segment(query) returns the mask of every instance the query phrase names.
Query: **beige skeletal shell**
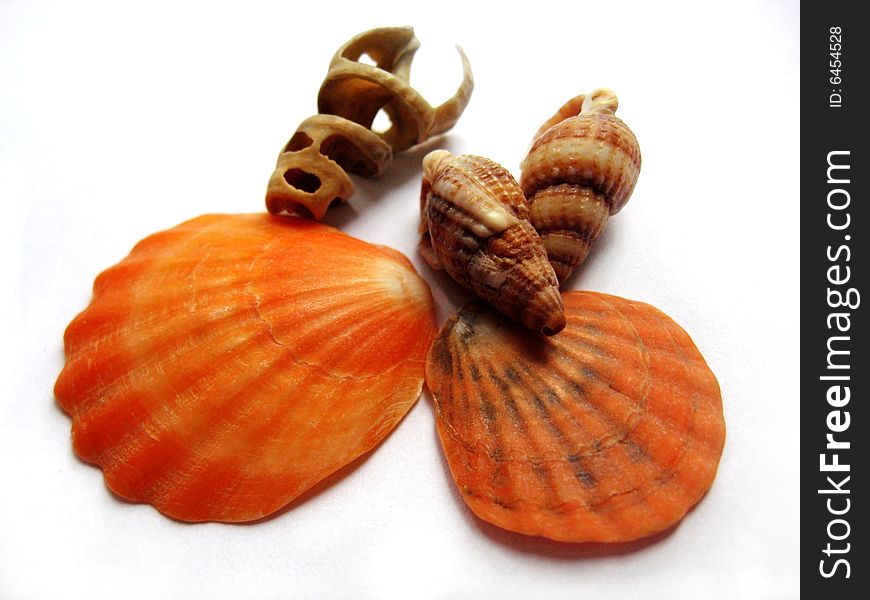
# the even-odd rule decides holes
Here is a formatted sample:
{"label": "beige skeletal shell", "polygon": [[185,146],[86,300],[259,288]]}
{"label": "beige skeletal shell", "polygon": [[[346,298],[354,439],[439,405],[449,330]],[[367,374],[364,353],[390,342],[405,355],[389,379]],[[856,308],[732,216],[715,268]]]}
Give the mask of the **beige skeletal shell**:
{"label": "beige skeletal shell", "polygon": [[548,261],[542,242],[529,221],[529,208],[516,180],[503,167],[488,159],[470,155],[454,156],[445,150],[435,150],[423,159],[423,179],[421,193],[421,234],[420,251],[433,268],[445,270],[453,279],[501,312],[531,329],[547,335],[558,333],[565,327],[564,310],[555,274]]}
{"label": "beige skeletal shell", "polygon": [[530,205],[530,220],[540,235],[560,283],[564,282],[588,254],[592,244],[605,228],[608,217],[620,211],[633,192],[641,166],[640,148],[634,134],[614,113],[618,106],[617,98],[610,90],[598,89],[587,95],[580,95],[570,100],[540,128],[522,164],[521,187]]}
{"label": "beige skeletal shell", "polygon": [[[370,177],[380,176],[391,160],[393,153],[400,152],[452,128],[466,107],[473,89],[473,78],[467,57],[458,46],[463,66],[463,79],[455,95],[437,107],[433,107],[409,84],[411,64],[419,43],[411,27],[374,29],[357,35],[341,47],[334,56],[318,96],[318,114],[304,121],[282,151],[268,185],[266,203],[270,213],[294,213],[321,219],[332,204],[346,201],[355,191],[347,172]],[[374,119],[381,109],[390,118],[392,125],[386,132],[378,133],[371,130]],[[374,61],[375,65],[359,62],[364,53]]]}

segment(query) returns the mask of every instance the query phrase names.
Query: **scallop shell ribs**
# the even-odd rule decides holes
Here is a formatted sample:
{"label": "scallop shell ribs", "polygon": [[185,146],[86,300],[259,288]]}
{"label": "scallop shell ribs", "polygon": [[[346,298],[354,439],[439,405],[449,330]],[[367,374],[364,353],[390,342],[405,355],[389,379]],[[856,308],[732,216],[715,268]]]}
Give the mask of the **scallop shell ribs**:
{"label": "scallop shell ribs", "polygon": [[564,294],[567,325],[561,335],[541,339],[476,303],[462,308],[444,324],[427,357],[426,382],[434,397],[437,429],[450,470],[466,504],[481,519],[511,531],[569,542],[621,542],[651,535],[675,525],[712,485],[723,448],[725,429],[719,384],[690,338],[674,321],[650,305],[602,294],[570,291]]}
{"label": "scallop shell ribs", "polygon": [[269,515],[330,474],[376,446],[400,421],[421,393],[424,358],[436,330],[429,288],[400,253],[357,240],[332,228],[302,219],[262,215],[206,215],[145,239],[123,261],[97,277],[92,303],[66,328],[65,343],[67,362],[54,387],[58,404],[72,416],[72,441],[78,456],[102,467],[107,485],[123,498],[150,503],[167,515],[185,521],[250,521]]}
{"label": "scallop shell ribs", "polygon": [[[318,96],[318,114],[303,122],[282,151],[268,185],[266,203],[270,214],[289,213],[321,219],[332,204],[346,201],[355,191],[348,172],[368,177],[380,176],[395,154],[452,128],[464,110],[474,88],[469,61],[459,48],[464,76],[455,95],[437,107],[432,106],[409,84],[411,64],[419,43],[411,27],[375,28],[356,36],[340,47],[334,56]],[[392,127],[382,133],[372,131],[372,124],[381,109],[390,118]],[[367,64],[361,60],[365,54],[376,64]]]}
{"label": "scallop shell ribs", "polygon": [[435,150],[423,159],[423,180],[421,192],[421,252],[432,268],[443,268],[453,279],[501,312],[531,329],[547,335],[558,333],[565,325],[562,303],[556,278],[540,239],[528,220],[528,206],[516,181],[503,167],[488,159],[470,155],[454,156],[444,150]]}
{"label": "scallop shell ribs", "polygon": [[634,134],[614,113],[618,105],[616,97],[610,90],[598,89],[587,95],[580,95],[567,102],[537,133],[530,149],[522,164],[521,187],[530,204],[530,220],[543,239],[548,255],[561,284],[569,277],[575,267],[584,261],[594,241],[604,230],[608,217],[618,212],[631,196],[637,180],[641,164],[640,150]]}

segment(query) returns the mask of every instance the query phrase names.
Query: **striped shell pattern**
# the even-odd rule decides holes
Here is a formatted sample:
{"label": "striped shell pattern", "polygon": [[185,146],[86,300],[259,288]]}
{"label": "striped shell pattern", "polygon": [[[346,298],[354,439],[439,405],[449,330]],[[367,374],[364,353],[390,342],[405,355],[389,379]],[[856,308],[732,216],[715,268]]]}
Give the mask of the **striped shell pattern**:
{"label": "striped shell pattern", "polygon": [[631,196],[639,175],[641,158],[638,142],[631,130],[614,114],[618,105],[616,96],[607,89],[598,89],[587,95],[581,95],[569,101],[539,130],[522,164],[521,187],[530,204],[530,220],[540,235],[560,283],[564,283],[576,267],[584,261],[597,237],[603,232],[609,216],[619,212]]}

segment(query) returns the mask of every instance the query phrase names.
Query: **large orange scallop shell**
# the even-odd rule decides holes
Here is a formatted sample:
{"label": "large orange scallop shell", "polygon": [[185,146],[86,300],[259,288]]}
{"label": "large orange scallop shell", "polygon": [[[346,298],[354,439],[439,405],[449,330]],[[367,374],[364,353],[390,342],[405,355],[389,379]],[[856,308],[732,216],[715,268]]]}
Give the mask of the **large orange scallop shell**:
{"label": "large orange scallop shell", "polygon": [[395,427],[419,396],[423,378],[423,363],[436,329],[430,290],[405,257],[395,251],[357,240],[332,228],[300,219],[253,215],[207,215],[144,239],[123,261],[97,277],[92,304],[71,322],[65,334],[67,362],[54,387],[58,403],[72,416],[74,449],[82,459],[100,465],[110,488],[124,498],[151,503],[168,516],[187,521],[249,521],[269,515],[336,470],[374,447]]}
{"label": "large orange scallop shell", "polygon": [[653,534],[676,524],[712,485],[724,443],[724,423],[719,384],[688,335],[665,314],[648,305],[598,293],[570,292],[563,295],[568,326],[559,334],[548,339],[517,326],[475,303],[458,310],[437,336],[427,359],[426,380],[435,400],[437,428],[450,469],[465,502],[482,519],[508,530],[570,542],[624,542]]}

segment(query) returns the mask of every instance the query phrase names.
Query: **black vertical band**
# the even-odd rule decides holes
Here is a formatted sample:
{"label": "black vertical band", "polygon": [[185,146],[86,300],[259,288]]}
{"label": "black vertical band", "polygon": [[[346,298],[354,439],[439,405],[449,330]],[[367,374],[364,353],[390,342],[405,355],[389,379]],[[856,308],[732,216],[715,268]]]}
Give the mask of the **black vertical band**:
{"label": "black vertical band", "polygon": [[860,3],[822,2],[802,5],[801,50],[801,400],[801,588],[807,597],[840,599],[864,597],[870,587],[870,563],[867,551],[867,494],[859,491],[870,486],[870,475],[866,467],[870,453],[870,430],[866,406],[870,399],[870,368],[867,295],[867,239],[870,235],[868,137],[867,59],[870,24],[856,14]]}

